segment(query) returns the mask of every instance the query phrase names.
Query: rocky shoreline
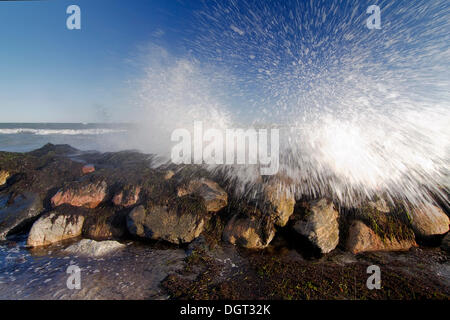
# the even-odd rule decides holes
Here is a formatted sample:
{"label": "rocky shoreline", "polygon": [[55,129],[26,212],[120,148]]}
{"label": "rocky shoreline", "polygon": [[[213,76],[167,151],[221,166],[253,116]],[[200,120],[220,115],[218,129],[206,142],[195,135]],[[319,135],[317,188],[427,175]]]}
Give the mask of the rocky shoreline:
{"label": "rocky shoreline", "polygon": [[[5,241],[19,234],[26,235],[27,248],[44,248],[72,239],[81,241],[70,245],[67,252],[101,257],[120,249],[124,241],[134,241],[153,246],[155,241],[186,250],[184,268],[167,276],[160,286],[171,298],[218,299],[351,299],[356,298],[393,299],[435,298],[448,299],[450,294],[449,241],[449,217],[445,207],[427,206],[408,208],[402,204],[393,205],[382,199],[374,199],[354,208],[343,208],[329,199],[297,199],[285,188],[286,178],[275,176],[262,181],[260,190],[252,199],[237,197],[232,185],[216,174],[195,166],[163,165],[153,169],[154,156],[132,151],[110,153],[82,152],[67,145],[48,145],[28,153],[0,152],[0,239]],[[366,270],[368,263],[381,265],[384,271],[383,291],[365,289]],[[228,268],[223,249],[233,257]]]}

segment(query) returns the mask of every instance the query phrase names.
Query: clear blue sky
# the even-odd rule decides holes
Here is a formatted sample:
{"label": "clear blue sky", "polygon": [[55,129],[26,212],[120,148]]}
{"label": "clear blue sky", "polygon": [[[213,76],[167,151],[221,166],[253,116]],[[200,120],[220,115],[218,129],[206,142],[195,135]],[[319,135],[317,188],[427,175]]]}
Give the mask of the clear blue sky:
{"label": "clear blue sky", "polygon": [[[104,109],[109,114],[110,120],[117,121],[129,103],[131,91],[128,82],[137,71],[129,61],[136,55],[137,48],[152,42],[160,43],[171,50],[181,50],[178,40],[184,36],[181,32],[196,4],[185,4],[175,1],[79,0],[73,1],[50,0],[38,1],[0,2],[0,122],[69,122],[102,121]],[[71,4],[77,4],[81,7],[82,23],[82,30],[67,30],[66,25],[66,8]]]}

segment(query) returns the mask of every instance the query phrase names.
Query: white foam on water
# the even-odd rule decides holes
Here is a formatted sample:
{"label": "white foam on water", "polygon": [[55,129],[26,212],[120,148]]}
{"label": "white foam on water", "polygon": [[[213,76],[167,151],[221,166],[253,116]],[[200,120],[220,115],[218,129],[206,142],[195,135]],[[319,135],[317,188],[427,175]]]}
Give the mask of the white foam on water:
{"label": "white foam on water", "polygon": [[107,129],[103,128],[83,129],[44,129],[22,128],[0,128],[0,134],[23,134],[46,135],[98,135],[114,133],[124,133],[128,131],[124,129]]}

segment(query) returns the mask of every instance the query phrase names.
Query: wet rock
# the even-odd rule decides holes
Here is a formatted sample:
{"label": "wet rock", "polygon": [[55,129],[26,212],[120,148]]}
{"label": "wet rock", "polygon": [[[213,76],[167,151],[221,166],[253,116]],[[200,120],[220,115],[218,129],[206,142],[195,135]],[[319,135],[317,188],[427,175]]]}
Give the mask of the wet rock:
{"label": "wet rock", "polygon": [[283,227],[286,225],[294,211],[295,201],[295,197],[282,183],[278,182],[273,182],[265,186],[264,191],[265,199],[268,203],[269,207],[268,210],[273,217],[276,225]]}
{"label": "wet rock", "polygon": [[185,187],[179,187],[177,191],[179,197],[191,194],[197,195],[201,197],[205,200],[207,211],[212,212],[216,212],[226,206],[228,202],[228,195],[216,182],[203,178],[200,179],[193,180]]}
{"label": "wet rock", "polygon": [[52,206],[55,207],[59,206],[63,204],[68,204],[77,207],[95,208],[100,203],[105,199],[106,195],[107,185],[105,181],[98,181],[94,182],[86,181],[80,182],[73,182],[65,186],[56,193],[51,199]]}
{"label": "wet rock", "polygon": [[443,238],[441,245],[441,248],[446,251],[449,252],[450,252],[450,233],[446,233],[448,234]]}
{"label": "wet rock", "polygon": [[87,164],[82,167],[82,173],[84,174],[88,174],[94,172],[95,172],[95,166],[91,164]]}
{"label": "wet rock", "polygon": [[339,215],[338,211],[334,208],[334,204],[326,199],[322,199],[305,204],[302,212],[300,212],[293,227],[296,232],[303,236],[307,237],[311,243],[320,249],[322,253],[327,253],[333,250],[339,244],[339,228],[338,219]]}
{"label": "wet rock", "polygon": [[5,183],[6,185],[7,180],[10,176],[10,173],[8,171],[4,170],[0,170],[0,186],[4,185]]}
{"label": "wet rock", "polygon": [[26,192],[18,195],[0,195],[0,239],[4,239],[8,234],[12,233],[16,230],[20,230],[21,227],[29,223],[43,211],[43,206],[41,198],[37,194]]}
{"label": "wet rock", "polygon": [[128,212],[124,212],[123,210],[117,212],[109,208],[99,208],[95,210],[95,211],[85,215],[85,219],[83,227],[83,236],[87,238],[98,240],[102,240],[122,238],[126,232],[126,216]]}
{"label": "wet rock", "polygon": [[138,202],[139,198],[139,195],[141,191],[141,187],[139,186],[128,186],[121,190],[114,195],[113,199],[113,203],[117,206],[129,207],[134,205]]}
{"label": "wet rock", "polygon": [[83,239],[78,242],[70,246],[64,250],[65,252],[76,255],[81,255],[93,257],[100,257],[114,252],[125,247],[125,245],[118,242],[109,240],[105,241],[98,241],[87,239]]}
{"label": "wet rock", "polygon": [[439,235],[442,235],[449,231],[449,217],[438,207],[430,204],[428,205],[421,205],[413,209],[409,212],[411,220],[411,225],[416,235],[420,237],[427,237]]}
{"label": "wet rock", "polygon": [[234,215],[227,224],[224,229],[222,237],[223,240],[229,243],[247,248],[256,249],[261,249],[267,247],[274,237],[275,235],[275,228],[271,217],[267,215],[264,215],[257,210],[252,214],[251,209]]}
{"label": "wet rock", "polygon": [[60,214],[56,212],[52,212],[40,218],[34,223],[30,231],[27,241],[27,245],[32,247],[43,246],[64,240],[76,237],[81,235],[84,219],[84,217],[80,215],[70,215]]}
{"label": "wet rock", "polygon": [[33,156],[40,157],[45,156],[50,154],[57,155],[69,155],[79,153],[79,150],[74,148],[69,145],[65,144],[53,145],[55,144],[48,143],[42,147],[33,151],[29,152],[29,154]]}
{"label": "wet rock", "polygon": [[353,220],[350,225],[346,245],[347,250],[355,254],[363,252],[378,251],[403,251],[408,250],[412,247],[417,246],[413,239],[404,239],[400,240],[393,238],[382,238],[374,232],[374,231],[361,221],[357,220]]}
{"label": "wet rock", "polygon": [[174,200],[175,203],[170,206],[164,206],[156,205],[146,209],[144,206],[138,206],[131,211],[127,219],[127,226],[130,233],[137,236],[157,240],[165,240],[176,244],[189,243],[200,235],[204,229],[206,218],[206,208],[204,203],[195,198],[192,199],[188,196]]}

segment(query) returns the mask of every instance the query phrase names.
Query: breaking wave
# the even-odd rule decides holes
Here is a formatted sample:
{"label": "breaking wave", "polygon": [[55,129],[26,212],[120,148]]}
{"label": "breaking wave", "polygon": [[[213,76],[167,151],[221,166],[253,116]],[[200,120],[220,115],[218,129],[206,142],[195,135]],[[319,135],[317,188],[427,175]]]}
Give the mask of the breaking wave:
{"label": "breaking wave", "polygon": [[[450,80],[448,76],[450,63],[450,37],[449,8],[445,0],[417,1],[413,7],[406,2],[379,1],[378,5],[382,8],[382,30],[369,30],[366,26],[368,1],[356,2],[326,1],[276,1],[272,3],[247,1],[212,1],[200,12],[195,23],[197,38],[186,41],[190,53],[185,56],[175,56],[161,48],[152,51],[145,67],[145,75],[138,85],[142,109],[139,116],[147,135],[141,141],[144,149],[168,155],[171,144],[170,133],[177,128],[191,129],[194,121],[202,121],[212,128],[240,128],[244,122],[249,126],[284,128],[280,143],[280,174],[286,178],[284,187],[299,196],[328,196],[341,203],[350,204],[366,199],[381,197],[391,200],[396,199],[415,204],[434,201],[436,195],[448,204],[450,151]],[[258,169],[251,166],[218,166],[210,169],[220,170],[241,185],[243,193],[261,181]]]}
{"label": "breaking wave", "polygon": [[125,129],[103,129],[99,128],[91,129],[44,129],[22,128],[12,128],[8,129],[4,128],[0,130],[0,134],[22,134],[45,135],[98,135],[116,133],[124,133],[128,131]]}

